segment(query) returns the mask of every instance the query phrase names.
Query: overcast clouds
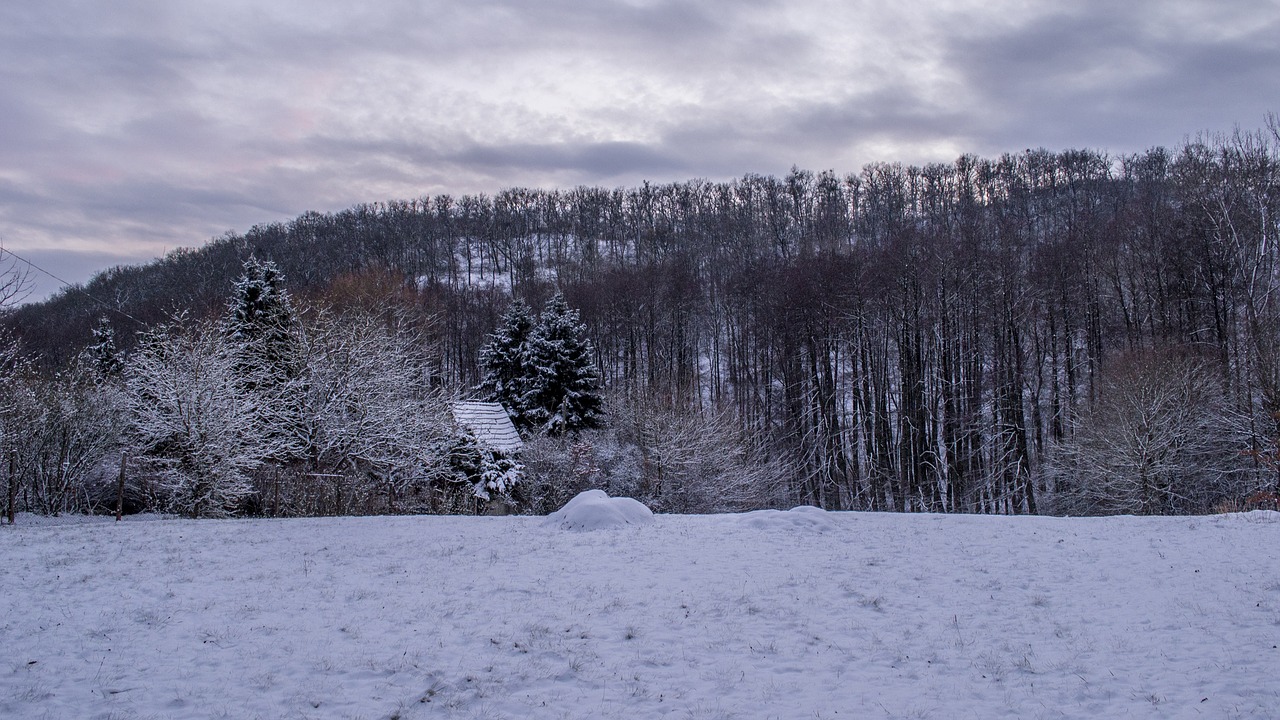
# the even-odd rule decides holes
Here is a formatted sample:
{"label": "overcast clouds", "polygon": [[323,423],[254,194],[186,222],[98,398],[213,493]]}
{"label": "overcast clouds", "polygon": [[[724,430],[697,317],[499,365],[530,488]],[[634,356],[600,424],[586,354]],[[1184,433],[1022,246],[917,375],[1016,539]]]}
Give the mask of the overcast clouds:
{"label": "overcast clouds", "polygon": [[112,264],[146,260],[176,247],[197,245],[223,232],[362,202],[440,193],[494,192],[508,186],[618,185],[784,172],[791,166],[851,172],[872,161],[949,161],[965,151],[988,155],[1031,147],[1090,147],[1120,153],[1179,143],[1187,134],[1261,128],[1266,111],[1280,110],[1280,5],[1272,0],[1129,0],[908,2],[724,0],[704,3],[593,0],[335,3],[47,1],[0,6],[0,243],[77,282]]}

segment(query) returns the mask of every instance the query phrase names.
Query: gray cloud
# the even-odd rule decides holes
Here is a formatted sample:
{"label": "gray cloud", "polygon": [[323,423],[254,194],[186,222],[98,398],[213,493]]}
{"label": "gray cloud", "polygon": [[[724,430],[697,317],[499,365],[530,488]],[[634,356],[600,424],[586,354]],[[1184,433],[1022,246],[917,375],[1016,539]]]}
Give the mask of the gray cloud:
{"label": "gray cloud", "polygon": [[688,165],[669,156],[660,149],[633,142],[604,142],[578,145],[560,144],[524,144],[500,146],[475,146],[448,158],[452,162],[465,166],[536,173],[574,171],[605,179],[638,172],[650,172],[666,175],[676,172],[690,172]]}
{"label": "gray cloud", "polygon": [[[50,269],[52,276],[33,269],[29,271],[28,300],[37,300],[50,296],[64,287],[63,281],[75,283],[112,267],[138,261],[133,258],[123,259],[111,253],[91,252],[79,252],[71,253],[47,250],[33,249],[19,253],[24,260],[34,263],[37,267]],[[13,267],[24,267],[19,260]],[[4,262],[15,262],[6,256]]]}
{"label": "gray cloud", "polygon": [[1280,92],[1280,10],[1267,0],[1211,5],[1192,0],[996,4],[951,0],[895,6],[822,0],[687,3],[675,0],[480,0],[476,2],[393,0],[359,8],[346,3],[132,1],[107,3],[49,0],[0,8],[0,243],[84,281],[95,267],[140,260],[259,223],[288,219],[306,210],[337,210],[358,202],[437,193],[494,192],[508,186],[619,185],[785,171],[792,165],[851,173],[872,160],[949,161],[962,152],[997,153],[1031,147],[1097,147],[1121,153],[1179,141],[1184,134],[1258,126]]}
{"label": "gray cloud", "polygon": [[812,137],[834,145],[855,143],[868,138],[888,137],[909,142],[927,140],[933,138],[962,136],[975,131],[975,121],[971,116],[954,108],[939,105],[907,87],[884,87],[871,92],[836,101],[801,106],[787,113],[777,138],[780,142],[788,137]]}
{"label": "gray cloud", "polygon": [[[1069,6],[1069,10],[1048,14],[1024,25],[954,38],[947,44],[947,61],[960,70],[975,95],[977,107],[968,114],[986,116],[988,129],[977,136],[984,151],[1015,150],[1024,145],[1085,146],[1131,151],[1157,144],[1173,144],[1185,134],[1203,129],[1226,130],[1234,123],[1259,126],[1273,98],[1280,97],[1280,46],[1274,40],[1278,31],[1275,7],[1265,2],[1248,26],[1227,37],[1215,37],[1205,26],[1224,6],[1193,3],[1092,3]],[[1171,8],[1196,10],[1175,18]]]}

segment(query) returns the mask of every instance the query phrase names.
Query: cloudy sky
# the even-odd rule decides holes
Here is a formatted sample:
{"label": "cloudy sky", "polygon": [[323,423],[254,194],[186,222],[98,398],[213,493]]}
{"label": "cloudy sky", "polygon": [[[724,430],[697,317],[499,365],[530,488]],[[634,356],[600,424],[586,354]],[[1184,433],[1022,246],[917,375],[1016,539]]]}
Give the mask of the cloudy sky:
{"label": "cloudy sky", "polygon": [[[511,186],[618,185],[784,172],[792,166],[852,173],[869,161],[948,162],[964,152],[992,155],[1032,147],[1091,147],[1119,154],[1179,143],[1191,135],[1262,128],[1267,111],[1280,111],[1280,4],[1272,0],[929,0],[889,2],[885,0],[470,0],[318,1],[45,0],[0,5],[0,244],[75,283],[112,264],[141,261],[260,223],[287,220],[307,210],[335,211],[363,201],[496,191]],[[42,278],[36,298],[59,285]]]}

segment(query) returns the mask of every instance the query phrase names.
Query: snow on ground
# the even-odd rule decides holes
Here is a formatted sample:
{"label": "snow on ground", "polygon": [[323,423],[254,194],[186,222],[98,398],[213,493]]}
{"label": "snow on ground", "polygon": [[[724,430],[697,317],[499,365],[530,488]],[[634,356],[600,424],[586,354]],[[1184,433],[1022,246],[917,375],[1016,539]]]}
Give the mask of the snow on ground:
{"label": "snow on ground", "polygon": [[806,511],[735,516],[658,516],[650,524],[567,533],[540,518],[409,517],[47,524],[0,527],[0,718],[681,718],[1280,718],[1280,513],[1210,517],[1077,519],[825,513]]}

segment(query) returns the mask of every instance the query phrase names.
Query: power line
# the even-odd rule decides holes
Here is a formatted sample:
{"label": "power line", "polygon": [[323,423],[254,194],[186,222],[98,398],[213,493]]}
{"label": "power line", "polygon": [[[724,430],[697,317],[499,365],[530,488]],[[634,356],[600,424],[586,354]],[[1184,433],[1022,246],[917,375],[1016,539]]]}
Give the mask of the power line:
{"label": "power line", "polygon": [[0,257],[7,254],[15,259],[61,283],[66,287],[76,291],[84,295],[94,302],[110,311],[114,312],[144,326],[147,324],[116,306],[111,305],[88,292],[83,286],[71,283],[8,249],[0,246]]}

